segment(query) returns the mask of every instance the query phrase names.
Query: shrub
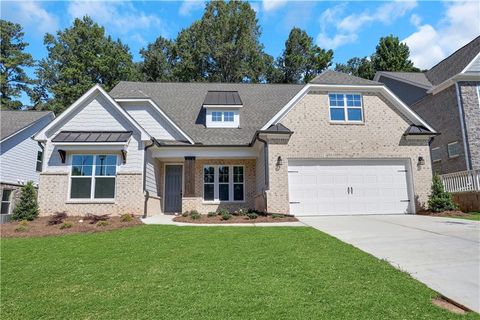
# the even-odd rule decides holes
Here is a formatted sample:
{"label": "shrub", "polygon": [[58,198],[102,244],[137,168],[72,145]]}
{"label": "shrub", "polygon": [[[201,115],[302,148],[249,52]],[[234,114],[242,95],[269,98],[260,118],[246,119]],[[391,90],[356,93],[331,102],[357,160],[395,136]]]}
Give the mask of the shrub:
{"label": "shrub", "polygon": [[208,212],[207,216],[210,217],[214,217],[218,214],[215,212]]}
{"label": "shrub", "polygon": [[224,220],[228,220],[232,218],[232,216],[227,210],[225,213],[224,211],[221,215],[221,219]]}
{"label": "shrub", "polygon": [[131,222],[133,219],[133,215],[131,214],[126,213],[126,214],[121,215],[120,219],[122,223],[123,222]]}
{"label": "shrub", "polygon": [[12,219],[17,221],[22,220],[26,220],[31,221],[38,217],[39,212],[37,200],[37,196],[35,188],[32,181],[29,181],[26,185],[21,188],[21,192],[20,199],[15,208],[12,217]]}
{"label": "shrub", "polygon": [[192,220],[196,220],[201,218],[200,212],[199,214],[198,211],[194,210],[193,209],[190,213],[190,217]]}
{"label": "shrub", "polygon": [[228,210],[223,208],[219,210],[218,211],[218,215],[222,216],[228,214],[230,214]]}
{"label": "shrub", "polygon": [[252,220],[255,219],[257,219],[258,215],[258,214],[254,212],[250,212],[246,214],[247,217]]}
{"label": "shrub", "polygon": [[15,229],[14,228],[15,232],[24,232],[28,231],[28,227],[24,225],[20,225],[22,224],[18,225]]}
{"label": "shrub", "polygon": [[272,214],[272,218],[274,219],[278,218],[282,218],[286,217],[282,214]]}
{"label": "shrub", "polygon": [[186,211],[182,213],[182,217],[188,217],[189,216],[189,212],[187,211]]}
{"label": "shrub", "polygon": [[246,209],[240,208],[240,209],[234,212],[233,215],[238,216],[244,216],[246,215],[248,211]]}
{"label": "shrub", "polygon": [[109,214],[105,214],[103,215],[90,215],[85,219],[91,220],[90,224],[98,224],[97,222],[105,221],[109,219],[110,219]]}
{"label": "shrub", "polygon": [[57,212],[51,217],[47,223],[47,225],[55,225],[63,223],[63,220],[67,218],[67,213],[65,212]]}
{"label": "shrub", "polygon": [[19,222],[19,225],[22,226],[26,227],[30,224],[29,223],[27,220],[23,220]]}
{"label": "shrub", "polygon": [[428,209],[434,212],[440,212],[450,210],[456,210],[458,207],[456,203],[454,202],[451,194],[445,191],[444,187],[439,175],[435,174],[432,180],[431,194],[428,201]]}
{"label": "shrub", "polygon": [[68,229],[72,227],[73,226],[72,223],[66,222],[64,223],[60,226],[60,229]]}
{"label": "shrub", "polygon": [[104,227],[108,225],[108,222],[104,220],[100,220],[102,221],[98,221],[96,224],[97,227]]}

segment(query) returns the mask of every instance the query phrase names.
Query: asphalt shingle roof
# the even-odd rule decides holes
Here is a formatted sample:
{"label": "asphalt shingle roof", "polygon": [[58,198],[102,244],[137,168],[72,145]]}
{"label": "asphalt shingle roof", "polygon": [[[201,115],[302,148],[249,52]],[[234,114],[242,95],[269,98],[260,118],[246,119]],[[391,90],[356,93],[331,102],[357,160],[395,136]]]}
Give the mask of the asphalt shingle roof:
{"label": "asphalt shingle roof", "polygon": [[428,79],[425,74],[426,73],[418,72],[394,72],[380,71],[378,72],[381,76],[383,74],[393,78],[404,80],[411,83],[430,88],[432,84]]}
{"label": "asphalt shingle roof", "polygon": [[308,83],[315,84],[319,84],[340,85],[384,85],[379,82],[373,81],[343,73],[330,70],[327,70],[318,75]]}
{"label": "asphalt shingle roof", "polygon": [[3,109],[0,113],[0,140],[10,136],[15,133],[29,126],[38,120],[47,115],[53,112],[49,111],[3,111]]}
{"label": "asphalt shingle roof", "polygon": [[[305,86],[301,85],[277,84],[246,84],[206,83],[160,83],[138,82],[121,82],[111,90],[110,94],[114,99],[125,98],[150,98],[196,143],[207,145],[249,145],[256,131],[260,129]],[[202,107],[208,91],[237,91],[240,98],[243,103],[243,107],[239,109],[240,119],[240,128],[205,128],[206,109]]]}

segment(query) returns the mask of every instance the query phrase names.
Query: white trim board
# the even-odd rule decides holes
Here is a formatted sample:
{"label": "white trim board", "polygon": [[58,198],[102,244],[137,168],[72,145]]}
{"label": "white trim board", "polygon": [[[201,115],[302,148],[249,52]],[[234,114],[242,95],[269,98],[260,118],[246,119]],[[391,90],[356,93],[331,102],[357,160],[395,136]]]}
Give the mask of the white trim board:
{"label": "white trim board", "polygon": [[283,118],[291,111],[298,101],[306,95],[310,89],[321,89],[328,92],[333,91],[342,92],[353,91],[361,93],[368,92],[379,92],[393,104],[403,114],[414,124],[423,126],[433,133],[437,132],[424,120],[404,103],[391,91],[385,86],[381,85],[375,86],[353,85],[334,85],[312,84],[308,84],[296,95],[269,121],[260,130],[267,130],[271,125],[275,125],[282,121]]}
{"label": "white trim board", "polygon": [[46,133],[51,129],[61,123],[63,120],[68,119],[68,115],[69,115],[75,110],[82,105],[83,102],[92,97],[96,94],[100,94],[108,100],[114,107],[128,122],[132,124],[135,129],[141,134],[141,140],[144,141],[150,140],[151,138],[145,130],[121,107],[119,105],[101,86],[97,84],[90,89],[83,95],[78,99],[60,115],[56,118],[40,131],[33,136],[34,140],[39,141],[44,141],[48,139]]}
{"label": "white trim board", "polygon": [[137,98],[139,99],[131,98],[120,98],[114,100],[118,103],[127,102],[148,102],[161,116],[165,118],[170,125],[188,141],[192,144],[194,144],[194,141],[182,130],[180,128],[171,118],[167,116],[167,115],[154,101],[149,98]]}

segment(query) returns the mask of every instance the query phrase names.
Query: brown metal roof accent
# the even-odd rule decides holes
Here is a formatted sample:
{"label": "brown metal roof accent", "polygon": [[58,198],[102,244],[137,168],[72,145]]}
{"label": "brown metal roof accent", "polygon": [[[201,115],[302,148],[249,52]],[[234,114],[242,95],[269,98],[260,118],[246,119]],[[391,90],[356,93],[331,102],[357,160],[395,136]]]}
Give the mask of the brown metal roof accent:
{"label": "brown metal roof accent", "polygon": [[52,142],[63,142],[86,143],[84,142],[93,143],[121,142],[127,142],[132,135],[132,131],[60,131],[52,140]]}
{"label": "brown metal roof accent", "polygon": [[238,92],[239,91],[208,91],[204,100],[203,105],[241,105],[243,104]]}

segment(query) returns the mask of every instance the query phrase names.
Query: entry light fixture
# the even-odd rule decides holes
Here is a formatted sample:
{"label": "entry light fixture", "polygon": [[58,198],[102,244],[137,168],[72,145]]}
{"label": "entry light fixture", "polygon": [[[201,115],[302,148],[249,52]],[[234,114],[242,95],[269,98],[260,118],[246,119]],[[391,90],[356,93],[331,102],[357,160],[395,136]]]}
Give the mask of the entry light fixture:
{"label": "entry light fixture", "polygon": [[278,156],[276,164],[277,167],[279,167],[283,164],[283,160],[282,160],[281,156]]}
{"label": "entry light fixture", "polygon": [[424,165],[425,163],[425,161],[423,157],[421,156],[419,156],[418,159],[418,165]]}

